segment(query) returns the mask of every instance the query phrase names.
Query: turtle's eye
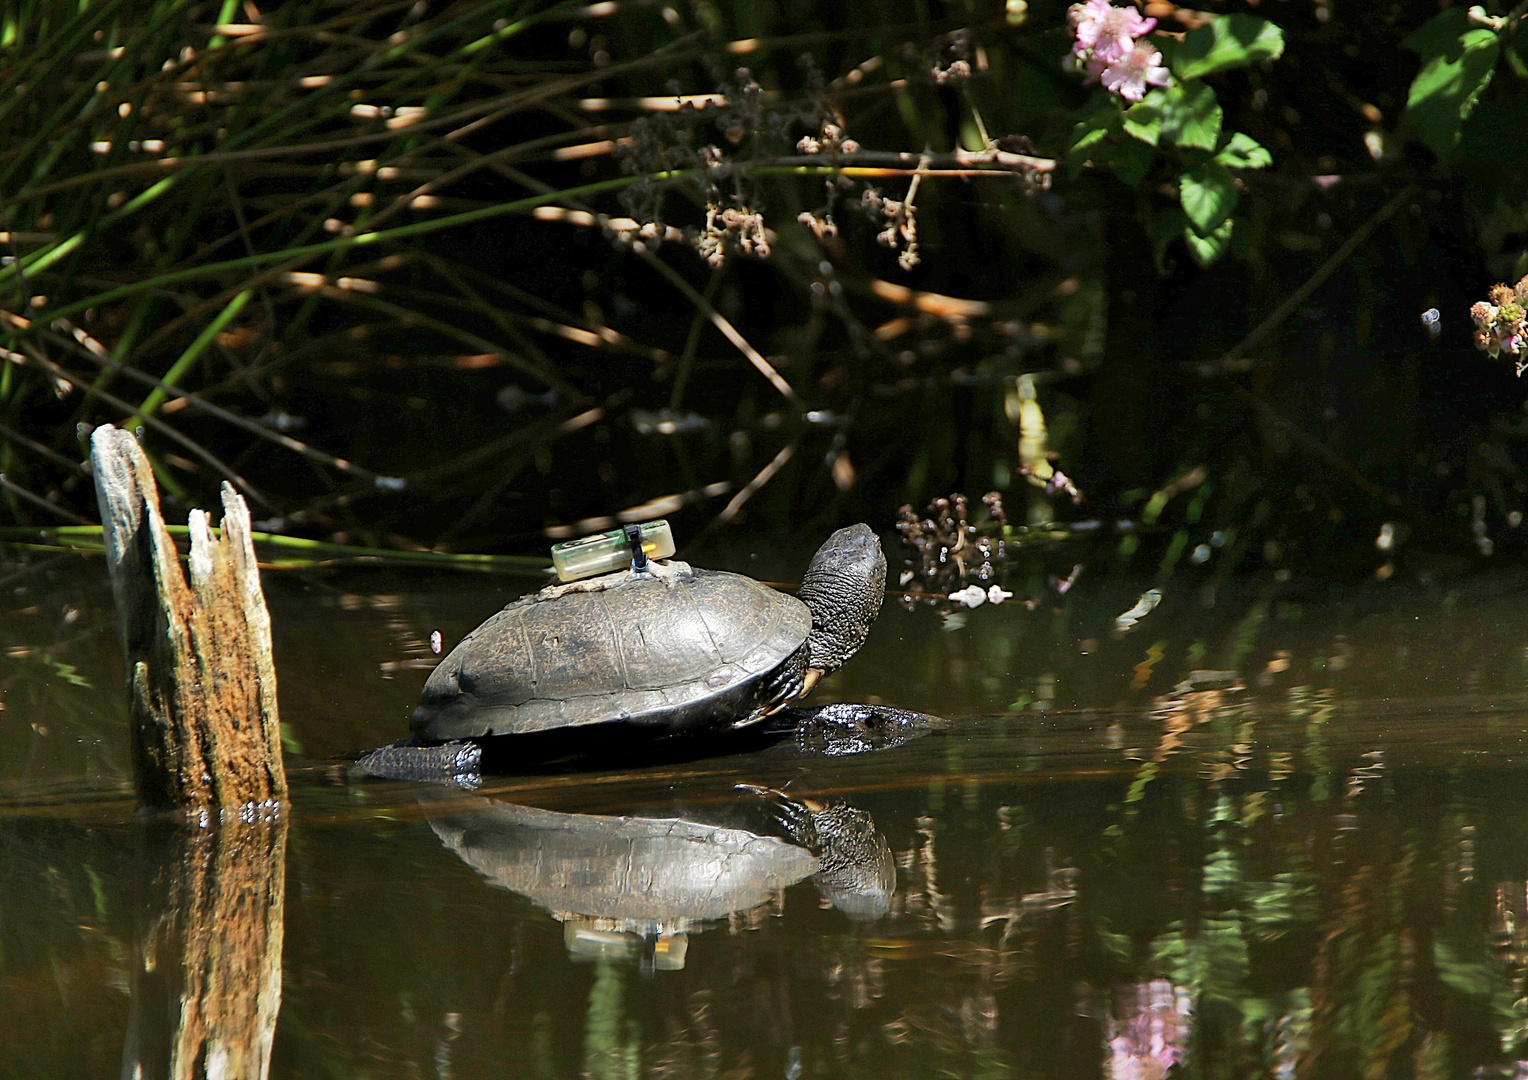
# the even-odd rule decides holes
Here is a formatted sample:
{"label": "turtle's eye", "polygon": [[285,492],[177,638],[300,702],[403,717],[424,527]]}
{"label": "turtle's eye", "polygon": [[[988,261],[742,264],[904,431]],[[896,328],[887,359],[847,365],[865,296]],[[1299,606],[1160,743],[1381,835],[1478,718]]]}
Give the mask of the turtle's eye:
{"label": "turtle's eye", "polygon": [[474,692],[475,686],[475,682],[471,676],[464,670],[459,669],[456,674],[456,681],[459,689],[465,693],[470,693]]}

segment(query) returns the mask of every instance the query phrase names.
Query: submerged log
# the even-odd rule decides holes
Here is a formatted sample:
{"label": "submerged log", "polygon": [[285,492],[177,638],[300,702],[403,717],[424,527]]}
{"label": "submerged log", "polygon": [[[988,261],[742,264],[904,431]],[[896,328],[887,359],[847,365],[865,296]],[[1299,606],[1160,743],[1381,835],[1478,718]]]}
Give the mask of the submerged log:
{"label": "submerged log", "polygon": [[149,808],[187,810],[204,825],[228,816],[256,822],[279,814],[288,793],[282,761],[270,624],[255,560],[248,508],[226,481],[221,488],[224,513],[220,539],[213,536],[205,510],[192,510],[188,520],[191,542],[189,585],[160,511],[157,488],[149,463],[131,433],[105,424],[93,433],[91,457],[111,579],[126,653],[135,783],[140,803]]}

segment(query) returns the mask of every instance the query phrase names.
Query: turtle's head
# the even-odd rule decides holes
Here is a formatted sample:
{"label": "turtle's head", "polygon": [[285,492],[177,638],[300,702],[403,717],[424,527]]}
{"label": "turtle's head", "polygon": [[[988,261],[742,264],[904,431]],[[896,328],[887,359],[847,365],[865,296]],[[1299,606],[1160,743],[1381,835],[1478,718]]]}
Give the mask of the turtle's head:
{"label": "turtle's head", "polygon": [[822,674],[835,672],[861,647],[881,607],[885,589],[886,562],[878,537],[866,524],[857,524],[834,532],[813,557],[798,594],[811,613],[812,626],[808,640],[809,658],[808,690]]}

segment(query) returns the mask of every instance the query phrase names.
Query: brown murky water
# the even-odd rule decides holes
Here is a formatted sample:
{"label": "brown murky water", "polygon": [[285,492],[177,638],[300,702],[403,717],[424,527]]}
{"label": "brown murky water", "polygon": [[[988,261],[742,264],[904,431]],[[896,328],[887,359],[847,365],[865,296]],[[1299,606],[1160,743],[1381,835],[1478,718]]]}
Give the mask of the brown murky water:
{"label": "brown murky water", "polygon": [[[1081,580],[1060,610],[981,607],[952,629],[931,612],[887,608],[862,655],[818,692],[821,701],[874,699],[951,718],[951,725],[886,751],[824,758],[782,745],[704,759],[490,779],[477,793],[350,778],[341,763],[398,735],[430,663],[430,630],[452,642],[525,583],[358,572],[268,577],[293,790],[281,874],[193,911],[196,878],[132,809],[116,627],[100,565],[62,560],[0,584],[0,1077],[101,1077],[155,1056],[183,1022],[160,983],[166,942],[186,948],[202,927],[283,908],[273,939],[282,961],[270,1075],[284,1077],[1162,1077],[1172,1068],[1204,1076],[1520,1076],[1528,1046],[1528,580],[1407,577],[1337,593],[1295,585],[1163,586],[1164,602],[1125,634],[1114,622],[1149,584]],[[784,792],[786,798],[734,790],[739,782]]]}

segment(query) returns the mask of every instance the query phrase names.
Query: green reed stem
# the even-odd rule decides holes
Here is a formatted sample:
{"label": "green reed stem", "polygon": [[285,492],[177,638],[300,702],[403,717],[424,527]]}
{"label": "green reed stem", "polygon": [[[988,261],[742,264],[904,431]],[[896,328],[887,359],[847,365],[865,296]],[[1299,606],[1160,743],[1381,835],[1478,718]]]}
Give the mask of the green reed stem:
{"label": "green reed stem", "polygon": [[644,181],[659,182],[675,180],[696,174],[700,170],[674,170],[639,176],[622,177],[528,197],[506,203],[370,233],[252,255],[163,274],[85,298],[46,312],[38,318],[53,319],[69,316],[94,306],[104,305],[129,296],[187,281],[207,278],[233,271],[252,269],[271,262],[322,255],[347,248],[396,241],[494,218],[529,211],[539,206],[625,188]]}
{"label": "green reed stem", "polygon": [[[266,564],[289,568],[312,566],[338,559],[349,559],[544,578],[551,563],[549,558],[421,551],[408,551],[332,543],[263,532],[252,532],[255,544],[304,555]],[[0,541],[32,549],[44,548],[77,551],[88,553],[105,552],[101,526],[82,525],[51,527],[0,527]],[[190,534],[186,526],[166,525],[171,536],[186,537]]]}
{"label": "green reed stem", "polygon": [[235,295],[219,315],[210,322],[175,362],[161,380],[162,385],[154,388],[146,397],[139,409],[139,415],[150,416],[164,401],[168,389],[175,386],[177,382],[245,305],[252,295],[252,291],[247,289]]}

